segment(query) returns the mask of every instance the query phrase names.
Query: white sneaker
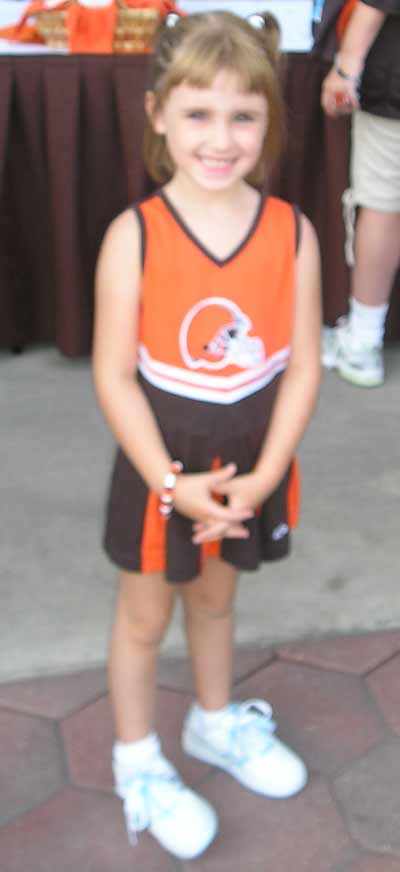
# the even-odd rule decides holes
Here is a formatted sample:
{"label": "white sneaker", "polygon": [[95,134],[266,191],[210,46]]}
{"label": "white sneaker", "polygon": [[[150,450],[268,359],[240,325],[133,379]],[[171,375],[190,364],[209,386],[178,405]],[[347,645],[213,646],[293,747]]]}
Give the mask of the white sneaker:
{"label": "white sneaker", "polygon": [[322,364],[329,369],[336,369],[341,376],[348,381],[359,386],[370,387],[381,386],[384,381],[384,369],[383,352],[381,346],[372,346],[358,340],[351,332],[347,318],[339,319],[337,326],[333,328],[324,327],[322,341]]}
{"label": "white sneaker", "polygon": [[218,821],[215,811],[208,802],[184,785],[174,767],[160,752],[146,763],[142,771],[136,770],[129,776],[122,777],[120,771],[116,783],[116,793],[123,801],[127,830],[131,844],[137,844],[137,833],[147,829],[166,850],[180,859],[192,859],[203,853],[213,840],[218,830]]}
{"label": "white sneaker", "polygon": [[232,703],[213,727],[204,729],[201,714],[195,705],[191,708],[185,721],[182,739],[183,749],[189,754],[203,761],[221,768],[228,772],[246,787],[260,794],[276,798],[289,797],[299,792],[307,783],[307,770],[299,757],[279,740],[274,734],[276,725],[272,719],[272,710],[270,705],[262,700],[255,699],[239,704]]}

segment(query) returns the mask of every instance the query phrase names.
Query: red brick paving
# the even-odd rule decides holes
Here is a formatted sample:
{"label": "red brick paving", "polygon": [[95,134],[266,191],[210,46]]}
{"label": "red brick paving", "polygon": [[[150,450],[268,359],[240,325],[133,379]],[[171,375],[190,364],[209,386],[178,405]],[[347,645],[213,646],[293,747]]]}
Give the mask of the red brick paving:
{"label": "red brick paving", "polygon": [[262,696],[273,704],[280,732],[306,760],[312,777],[303,793],[290,800],[269,800],[250,793],[225,774],[185,757],[179,745],[181,723],[191,697],[192,679],[185,659],[164,659],[160,669],[157,725],[166,752],[181,771],[183,777],[213,802],[220,817],[220,833],[211,848],[198,860],[183,864],[167,854],[145,833],[140,836],[138,848],[131,848],[125,835],[120,804],[112,792],[110,761],[112,722],[104,670],[91,670],[72,675],[0,685],[0,872],[150,872],[321,872],[400,872],[400,682],[400,632],[390,631],[279,646],[276,651],[239,649],[235,661],[235,698]]}

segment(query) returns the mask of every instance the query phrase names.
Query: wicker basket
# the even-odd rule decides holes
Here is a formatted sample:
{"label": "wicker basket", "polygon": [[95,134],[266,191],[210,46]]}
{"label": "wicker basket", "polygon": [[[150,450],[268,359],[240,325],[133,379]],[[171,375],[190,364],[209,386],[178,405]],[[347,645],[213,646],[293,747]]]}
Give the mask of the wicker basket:
{"label": "wicker basket", "polygon": [[[119,54],[128,54],[147,53],[151,51],[152,38],[160,20],[160,11],[151,7],[139,8],[132,8],[127,6],[123,0],[117,0],[118,7],[113,42],[113,52]],[[59,49],[68,49],[66,22],[66,10],[55,10],[36,13],[35,18],[36,29],[42,38],[50,48]]]}

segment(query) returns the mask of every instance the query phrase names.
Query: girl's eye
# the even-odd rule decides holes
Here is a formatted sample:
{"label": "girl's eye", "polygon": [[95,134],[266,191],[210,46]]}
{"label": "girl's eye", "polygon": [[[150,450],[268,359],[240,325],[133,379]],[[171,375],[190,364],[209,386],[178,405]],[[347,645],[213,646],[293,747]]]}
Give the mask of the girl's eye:
{"label": "girl's eye", "polygon": [[254,118],[250,113],[242,112],[241,113],[237,113],[235,117],[235,120],[241,122],[251,122],[255,119]]}
{"label": "girl's eye", "polygon": [[207,116],[206,110],[202,110],[198,109],[200,110],[192,110],[187,113],[187,117],[191,119],[198,120],[204,120]]}

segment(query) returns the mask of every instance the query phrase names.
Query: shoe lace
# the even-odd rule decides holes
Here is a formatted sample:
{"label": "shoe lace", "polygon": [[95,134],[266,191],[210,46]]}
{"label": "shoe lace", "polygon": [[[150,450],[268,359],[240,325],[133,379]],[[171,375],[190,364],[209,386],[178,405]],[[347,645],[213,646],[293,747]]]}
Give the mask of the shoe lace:
{"label": "shoe lace", "polygon": [[239,755],[240,763],[244,764],[248,759],[256,754],[264,754],[271,749],[274,743],[274,735],[276,728],[276,724],[272,717],[273,713],[272,708],[266,701],[258,699],[251,699],[240,704],[233,703],[231,707],[232,717],[228,729],[230,742],[236,758]]}
{"label": "shoe lace", "polygon": [[135,847],[138,842],[137,833],[146,829],[151,823],[153,818],[163,817],[171,812],[184,788],[183,784],[172,766],[170,771],[165,773],[151,772],[135,773],[131,780],[128,780],[125,786],[124,810],[129,841]]}

